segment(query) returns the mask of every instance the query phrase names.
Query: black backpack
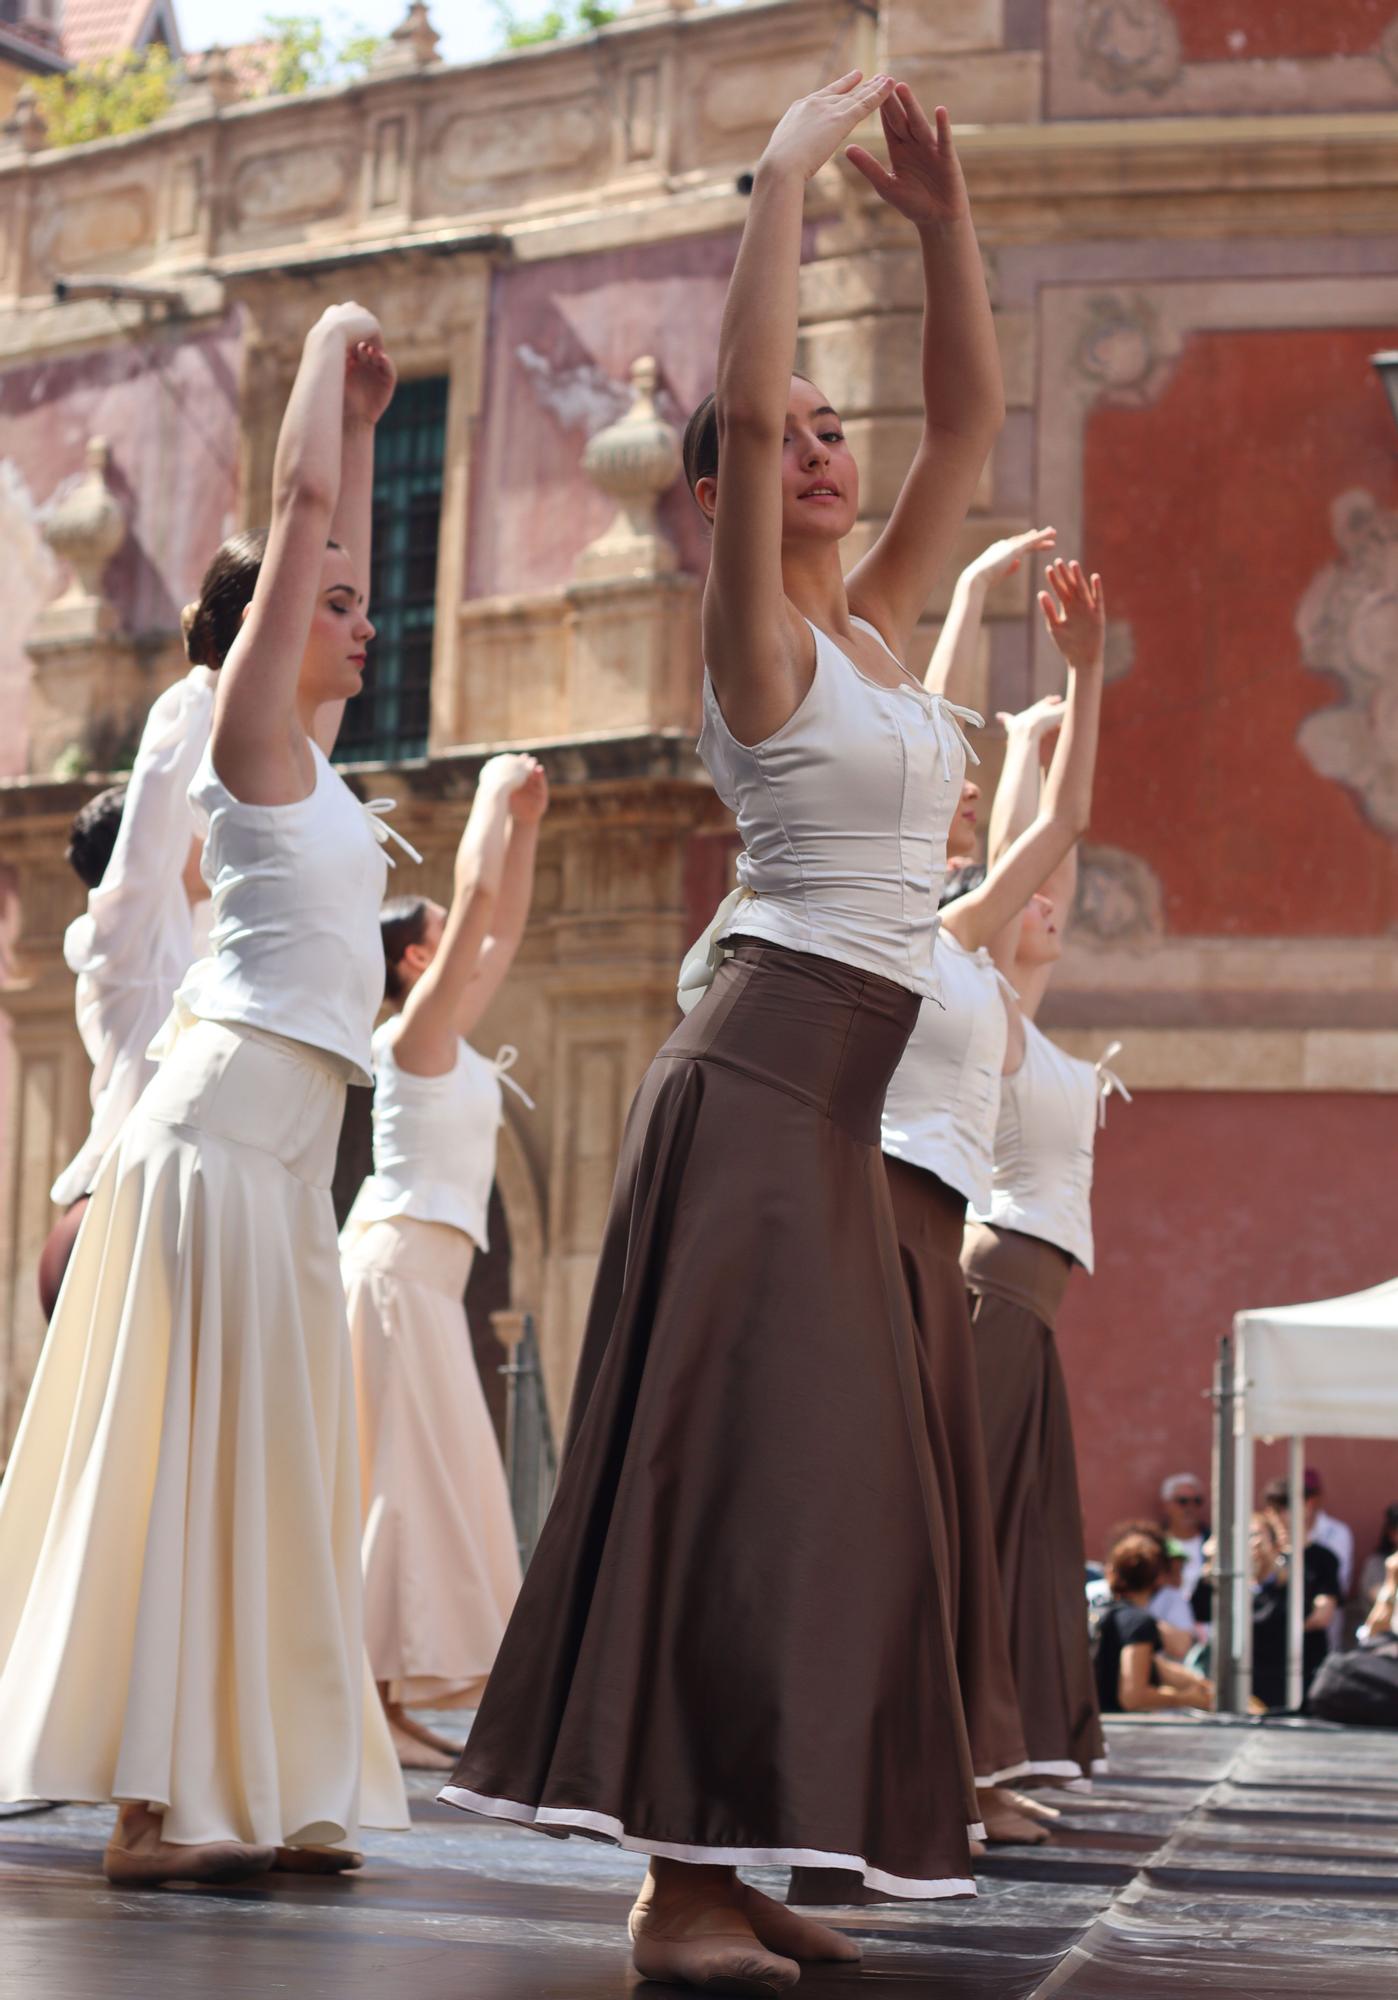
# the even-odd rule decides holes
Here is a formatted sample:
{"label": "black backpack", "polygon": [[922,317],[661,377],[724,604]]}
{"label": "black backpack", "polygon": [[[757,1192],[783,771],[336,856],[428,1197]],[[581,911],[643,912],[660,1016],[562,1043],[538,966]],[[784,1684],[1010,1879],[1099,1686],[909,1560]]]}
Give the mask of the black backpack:
{"label": "black backpack", "polygon": [[1398,1645],[1387,1641],[1364,1650],[1329,1654],[1317,1672],[1306,1704],[1307,1712],[1323,1720],[1358,1726],[1398,1728]]}

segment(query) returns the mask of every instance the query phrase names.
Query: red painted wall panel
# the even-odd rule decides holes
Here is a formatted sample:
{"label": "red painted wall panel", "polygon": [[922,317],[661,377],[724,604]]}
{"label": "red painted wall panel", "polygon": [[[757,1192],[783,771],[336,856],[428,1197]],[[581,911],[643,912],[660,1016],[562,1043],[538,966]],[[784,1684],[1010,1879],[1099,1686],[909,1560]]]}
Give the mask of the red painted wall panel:
{"label": "red painted wall panel", "polygon": [[1374,51],[1385,28],[1396,18],[1393,0],[1167,0],[1179,26],[1182,52],[1186,62],[1366,55]]}
{"label": "red painted wall panel", "polygon": [[[1394,1165],[1398,1134],[1398,1095],[1140,1093],[1131,1106],[1113,1105],[1098,1143],[1094,1209],[1098,1272],[1072,1279],[1059,1337],[1073,1405],[1089,1551],[1100,1556],[1111,1524],[1136,1514],[1154,1514],[1160,1481],[1180,1469],[1209,1479],[1210,1409],[1205,1400],[1219,1337],[1239,1309],[1338,1296],[1398,1275],[1398,1213]],[[1315,1440],[1307,1455],[1325,1474],[1332,1511],[1352,1525],[1361,1549],[1372,1546],[1384,1504],[1398,1498],[1398,1442]],[[1280,1446],[1258,1454],[1259,1479],[1283,1469]]]}
{"label": "red painted wall panel", "polygon": [[1302,665],[1297,609],[1314,577],[1338,558],[1330,511],[1341,494],[1363,487],[1385,508],[1398,508],[1398,440],[1368,357],[1379,347],[1398,345],[1398,326],[1343,330],[1199,333],[1191,338],[1158,398],[1148,404],[1104,403],[1089,418],[1084,447],[1085,541],[1090,560],[1106,577],[1111,617],[1130,625],[1135,664],[1107,689],[1093,837],[1143,857],[1162,881],[1167,930],[1203,936],[1382,935],[1398,922],[1398,846],[1367,820],[1352,790],[1319,775],[1295,740],[1304,718],[1340,699],[1337,682]]}

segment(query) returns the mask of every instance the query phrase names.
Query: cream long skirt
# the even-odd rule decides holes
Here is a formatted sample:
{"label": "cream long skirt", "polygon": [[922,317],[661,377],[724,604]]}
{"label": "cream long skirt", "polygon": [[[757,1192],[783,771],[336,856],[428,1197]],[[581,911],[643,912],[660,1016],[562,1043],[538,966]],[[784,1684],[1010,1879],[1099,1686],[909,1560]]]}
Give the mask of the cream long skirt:
{"label": "cream long skirt", "polygon": [[400,1217],[346,1229],[341,1255],[356,1376],[363,1494],[366,1643],[375,1679],[389,1685],[391,1697],[407,1705],[476,1706],[520,1587],[521,1569],[504,1469],[475,1362],[462,1300],[475,1249],[465,1233],[441,1224]]}
{"label": "cream long skirt", "polygon": [[346,1086],[320,1060],[277,1038],[198,1021],[179,1034],[103,1167],[73,1254],[0,1496],[0,1798],[150,1802],[174,1843],[354,1844],[359,1825],[406,1826],[403,1782],[364,1657],[353,1383],[329,1188]]}

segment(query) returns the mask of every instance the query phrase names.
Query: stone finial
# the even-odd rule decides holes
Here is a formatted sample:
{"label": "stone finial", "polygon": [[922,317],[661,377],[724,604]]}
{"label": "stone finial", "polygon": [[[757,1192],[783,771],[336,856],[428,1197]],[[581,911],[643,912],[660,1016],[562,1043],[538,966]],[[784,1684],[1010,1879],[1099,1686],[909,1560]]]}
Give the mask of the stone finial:
{"label": "stone finial", "polygon": [[583,452],[582,465],[594,484],[618,502],[618,510],[607,530],[581,553],[576,571],[581,579],[666,573],[676,566],[675,550],[658,526],[657,503],[681,470],[681,452],[678,434],[656,409],[659,368],[653,356],[639,358],[631,367],[632,405],[622,418],[594,435]]}
{"label": "stone finial", "polygon": [[374,53],[371,68],[377,74],[423,69],[438,61],[439,34],[432,25],[427,5],[421,0],[412,0],[403,19]]}
{"label": "stone finial", "polygon": [[110,452],[106,439],[97,437],[87,443],[85,471],[42,522],[42,537],[55,554],[71,568],[69,586],[40,616],[37,636],[50,640],[79,641],[106,635],[116,629],[117,615],[102,595],[103,572],[126,538],[128,521],[106,481]]}
{"label": "stone finial", "polygon": [[47,124],[33,87],[25,85],[17,94],[11,114],[0,127],[0,150],[14,152],[32,153],[43,149],[48,141]]}
{"label": "stone finial", "polygon": [[237,101],[242,94],[237,73],[224,46],[215,44],[190,60],[186,68],[187,83],[186,98],[202,99],[214,110],[220,110]]}
{"label": "stone finial", "polygon": [[696,6],[698,0],[631,0],[627,11],[630,17],[643,16],[654,16],[689,11]]}

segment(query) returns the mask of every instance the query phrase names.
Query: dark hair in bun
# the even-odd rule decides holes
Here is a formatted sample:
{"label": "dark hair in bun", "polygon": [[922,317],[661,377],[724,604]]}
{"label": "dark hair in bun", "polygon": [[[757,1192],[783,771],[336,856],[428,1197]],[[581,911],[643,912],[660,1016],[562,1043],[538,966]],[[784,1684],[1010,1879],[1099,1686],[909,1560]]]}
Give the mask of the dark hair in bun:
{"label": "dark hair in bun", "polygon": [[92,890],[100,885],[111,857],[121,822],[128,785],[122,783],[105,790],[84,804],[74,818],[65,857],[86,887]]}
{"label": "dark hair in bun", "polygon": [[197,601],[186,609],[182,619],[187,656],[192,664],[216,669],[221,667],[240,630],[243,613],[252,599],[267,546],[266,531],[236,533],[221,545],[205,572]]}
{"label": "dark hair in bun", "polygon": [[429,905],[425,898],[418,896],[394,898],[384,905],[380,913],[381,932],[385,956],[386,974],[385,996],[390,1002],[403,999],[408,990],[399,968],[408,946],[421,943],[425,934]]}

